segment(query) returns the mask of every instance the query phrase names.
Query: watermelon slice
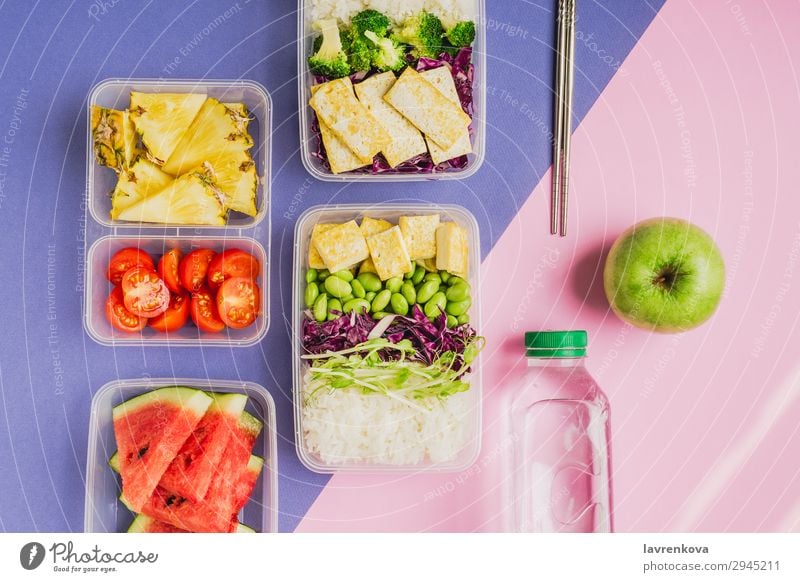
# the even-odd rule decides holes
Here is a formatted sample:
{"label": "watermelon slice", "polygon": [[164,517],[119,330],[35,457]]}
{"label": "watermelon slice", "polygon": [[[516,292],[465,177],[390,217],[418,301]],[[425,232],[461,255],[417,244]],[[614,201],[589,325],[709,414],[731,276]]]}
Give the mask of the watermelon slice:
{"label": "watermelon slice", "polygon": [[[191,533],[163,522],[151,518],[142,514],[138,514],[133,521],[127,531],[129,533]],[[255,533],[255,530],[243,524],[237,524],[236,533]]]}
{"label": "watermelon slice", "polygon": [[243,394],[231,393],[227,394],[209,394],[214,400],[197,426],[185,443],[160,480],[159,486],[193,501],[198,501],[204,498],[214,475],[215,471],[247,402],[247,396]]}
{"label": "watermelon slice", "polygon": [[113,409],[113,424],[119,455],[119,463],[124,495],[133,510],[138,512],[151,496],[164,473],[211,404],[212,398],[200,390],[184,387],[168,387],[151,391],[122,403]]}

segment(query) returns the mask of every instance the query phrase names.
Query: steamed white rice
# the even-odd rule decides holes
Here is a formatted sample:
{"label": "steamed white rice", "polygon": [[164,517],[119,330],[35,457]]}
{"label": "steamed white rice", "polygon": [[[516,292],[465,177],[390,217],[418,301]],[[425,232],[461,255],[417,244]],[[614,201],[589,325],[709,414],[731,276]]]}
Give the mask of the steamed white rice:
{"label": "steamed white rice", "polygon": [[358,463],[400,465],[410,465],[426,462],[440,463],[454,459],[467,443],[470,436],[470,417],[474,403],[469,392],[456,394],[442,401],[435,400],[420,403],[427,411],[417,410],[402,402],[383,395],[365,394],[358,390],[339,389],[332,392],[318,392],[311,401],[304,403],[302,417],[304,443],[309,452],[327,464]]}
{"label": "steamed white rice", "polygon": [[315,21],[323,18],[335,18],[348,25],[352,16],[365,9],[370,8],[377,10],[385,14],[397,24],[409,17],[424,10],[437,15],[448,28],[461,20],[475,20],[475,12],[476,2],[472,0],[311,0],[311,20]]}

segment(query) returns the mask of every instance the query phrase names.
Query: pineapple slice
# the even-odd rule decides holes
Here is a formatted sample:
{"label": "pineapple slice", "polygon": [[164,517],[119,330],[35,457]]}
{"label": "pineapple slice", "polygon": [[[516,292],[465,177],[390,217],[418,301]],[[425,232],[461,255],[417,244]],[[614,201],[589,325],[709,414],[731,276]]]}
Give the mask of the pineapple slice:
{"label": "pineapple slice", "polygon": [[225,211],[221,201],[222,195],[209,172],[206,168],[197,168],[175,179],[167,187],[156,193],[143,199],[121,211],[118,216],[119,220],[137,222],[200,225],[225,225]]}
{"label": "pineapple slice", "polygon": [[137,148],[138,138],[128,110],[119,111],[94,105],[91,108],[91,128],[94,145],[95,158],[100,165],[110,167],[119,173],[133,161],[137,154]]}
{"label": "pineapple slice", "polygon": [[231,154],[238,154],[249,149],[253,145],[253,141],[247,130],[249,118],[241,115],[238,111],[229,108],[215,99],[208,98],[187,130],[182,139],[161,169],[177,177],[190,169],[200,166],[204,162],[213,162]]}
{"label": "pineapple slice", "polygon": [[171,183],[174,179],[171,175],[167,174],[143,156],[137,159],[129,168],[121,172],[116,186],[112,194],[112,206],[110,214],[112,219],[118,219],[120,212],[146,197],[161,191]]}
{"label": "pineapple slice", "polygon": [[226,208],[251,216],[257,215],[256,196],[258,179],[255,164],[248,152],[244,151],[239,154],[223,158],[211,163],[206,162],[206,165],[211,167],[215,176],[215,182],[224,195],[223,203]]}
{"label": "pineapple slice", "polygon": [[246,105],[240,102],[241,103],[223,103],[227,108],[232,111],[237,115],[244,120],[243,129],[246,131],[252,118],[251,119],[250,113]]}
{"label": "pineapple slice", "polygon": [[152,94],[132,91],[130,99],[131,116],[152,161],[160,165],[168,159],[206,100],[206,94]]}

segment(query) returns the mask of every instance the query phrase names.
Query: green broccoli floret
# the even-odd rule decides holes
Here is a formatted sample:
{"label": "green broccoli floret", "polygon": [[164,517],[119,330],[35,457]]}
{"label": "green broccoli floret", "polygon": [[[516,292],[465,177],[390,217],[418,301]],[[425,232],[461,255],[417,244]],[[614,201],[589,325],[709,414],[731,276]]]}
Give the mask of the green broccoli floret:
{"label": "green broccoli floret", "polygon": [[314,52],[307,60],[312,73],[333,78],[338,78],[346,76],[350,73],[350,68],[340,32],[335,19],[325,19],[314,23],[313,27],[322,32],[321,37],[315,40],[314,47]]}
{"label": "green broccoli floret", "polygon": [[352,23],[347,33],[348,40],[350,44],[348,54],[349,62],[353,71],[369,71],[378,51],[375,44],[366,37],[365,33],[369,32],[380,38],[386,37],[390,24],[389,18],[376,10],[368,9],[357,14],[351,19]]}
{"label": "green broccoli floret", "polygon": [[425,57],[432,58],[437,58],[443,51],[444,28],[439,18],[431,13],[421,12],[408,18],[400,29],[395,32],[394,37],[397,41],[411,46],[413,55],[417,58]]}
{"label": "green broccoli floret", "polygon": [[471,46],[474,41],[476,32],[475,29],[475,23],[472,21],[462,21],[453,26],[447,33],[447,39],[453,47],[462,48]]}
{"label": "green broccoli floret", "polygon": [[352,25],[351,30],[354,34],[362,34],[367,31],[371,31],[380,37],[385,37],[390,26],[390,21],[387,16],[375,10],[369,9],[356,14],[351,20]]}
{"label": "green broccoli floret", "polygon": [[380,37],[372,31],[365,31],[364,35],[377,47],[373,52],[371,62],[374,67],[380,71],[395,71],[400,69],[406,65],[405,54],[403,47],[391,39]]}
{"label": "green broccoli floret", "polygon": [[371,67],[372,56],[375,49],[374,45],[363,35],[359,35],[350,39],[350,48],[348,58],[352,71],[369,71]]}

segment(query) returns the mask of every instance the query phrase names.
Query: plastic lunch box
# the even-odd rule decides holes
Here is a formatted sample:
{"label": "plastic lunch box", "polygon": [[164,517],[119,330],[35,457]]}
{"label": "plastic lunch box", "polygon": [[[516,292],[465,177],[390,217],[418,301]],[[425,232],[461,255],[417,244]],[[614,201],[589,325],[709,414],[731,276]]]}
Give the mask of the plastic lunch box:
{"label": "plastic lunch box", "polygon": [[218,380],[156,378],[144,379],[115,380],[102,387],[93,398],[89,423],[88,452],[87,456],[84,531],[90,533],[125,532],[135,516],[118,499],[121,491],[119,478],[108,465],[108,460],[116,449],[112,416],[113,407],[142,393],[165,386],[178,385],[220,392],[237,392],[246,394],[249,398],[246,410],[264,423],[263,430],[254,447],[253,453],[264,458],[264,468],[248,503],[239,515],[239,521],[261,532],[276,532],[278,525],[277,500],[277,450],[275,408],[273,400],[266,389],[256,383]]}
{"label": "plastic lunch box", "polygon": [[303,464],[312,471],[319,473],[346,472],[397,472],[420,471],[457,472],[466,469],[474,463],[480,451],[481,441],[482,394],[481,355],[473,363],[470,377],[472,405],[469,420],[469,434],[473,435],[457,457],[446,463],[406,465],[384,465],[360,463],[327,464],[307,449],[302,422],[302,385],[305,363],[300,359],[303,352],[301,332],[304,310],[305,273],[308,267],[308,254],[311,234],[314,224],[342,222],[367,216],[385,219],[396,224],[398,218],[403,215],[439,213],[442,221],[454,221],[466,229],[469,239],[469,273],[468,280],[473,290],[472,295],[473,303],[469,313],[472,324],[480,334],[481,328],[480,305],[478,289],[479,285],[480,253],[479,229],[476,219],[467,209],[456,205],[414,204],[404,203],[378,203],[371,206],[350,204],[318,206],[308,209],[297,221],[294,238],[294,267],[292,317],[293,325],[293,387],[295,422],[295,443],[298,456]]}
{"label": "plastic lunch box", "polygon": [[[216,81],[200,80],[168,80],[108,79],[95,86],[88,96],[88,107],[95,105],[125,109],[129,104],[129,94],[132,90],[150,92],[201,92],[223,101],[246,103],[253,119],[248,127],[255,144],[251,150],[260,178],[257,193],[258,215],[254,217],[232,214],[226,226],[169,225],[119,222],[109,219],[110,203],[109,193],[113,190],[116,178],[114,172],[97,164],[94,158],[90,121],[87,111],[87,132],[86,252],[84,268],[84,327],[88,335],[98,343],[109,346],[144,345],[245,347],[256,343],[264,337],[269,327],[269,278],[271,146],[272,109],[270,96],[260,84],[247,80]],[[112,288],[105,276],[107,265],[114,252],[128,246],[141,247],[156,259],[172,246],[178,246],[184,251],[202,247],[210,247],[218,251],[228,248],[239,248],[253,254],[262,265],[258,282],[261,292],[261,313],[253,326],[240,330],[227,329],[219,334],[203,333],[190,324],[173,334],[162,334],[146,328],[140,333],[129,334],[113,330],[104,316],[105,301]]]}
{"label": "plastic lunch box", "polygon": [[307,58],[311,51],[313,40],[318,33],[312,30],[312,0],[298,0],[298,100],[302,161],[309,173],[318,179],[326,181],[354,181],[399,182],[444,179],[463,179],[473,175],[484,161],[486,136],[486,48],[485,13],[485,0],[473,0],[474,4],[472,10],[476,24],[476,36],[473,46],[473,62],[475,66],[475,74],[473,85],[474,114],[473,119],[473,153],[469,155],[469,162],[465,169],[453,169],[443,172],[418,174],[414,173],[384,173],[378,174],[349,172],[336,175],[322,165],[321,161],[312,155],[319,136],[311,131],[311,124],[315,114],[308,104],[311,96],[310,88],[313,83],[313,78],[308,69]]}

